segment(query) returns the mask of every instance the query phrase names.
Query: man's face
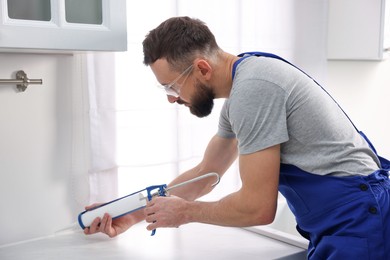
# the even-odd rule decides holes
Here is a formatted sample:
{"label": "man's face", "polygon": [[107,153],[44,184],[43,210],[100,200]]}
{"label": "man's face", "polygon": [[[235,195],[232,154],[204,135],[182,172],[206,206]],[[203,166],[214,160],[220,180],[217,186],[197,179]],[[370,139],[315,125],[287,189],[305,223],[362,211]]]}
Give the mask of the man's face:
{"label": "man's face", "polygon": [[160,84],[164,86],[171,86],[173,81],[175,82],[174,89],[178,94],[174,96],[169,94],[173,91],[166,91],[169,103],[177,103],[189,107],[191,113],[198,117],[204,117],[209,115],[212,111],[214,104],[215,93],[213,91],[211,87],[204,84],[196,77],[196,66],[186,74],[175,72],[169,69],[169,65],[165,59],[158,60],[150,66]]}

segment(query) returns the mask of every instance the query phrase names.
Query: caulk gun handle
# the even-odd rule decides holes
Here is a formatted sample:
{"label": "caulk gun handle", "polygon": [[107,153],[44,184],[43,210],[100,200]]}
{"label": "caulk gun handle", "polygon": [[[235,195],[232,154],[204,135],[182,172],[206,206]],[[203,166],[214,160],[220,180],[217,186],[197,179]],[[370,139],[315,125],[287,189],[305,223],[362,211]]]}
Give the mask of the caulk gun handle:
{"label": "caulk gun handle", "polygon": [[[148,200],[151,201],[154,195],[162,196],[166,197],[166,191],[167,185],[165,184],[161,185],[150,186],[146,188],[148,196]],[[156,232],[156,229],[152,230],[151,236],[154,236]],[[155,192],[154,194],[151,192],[157,189],[158,190],[156,194]]]}

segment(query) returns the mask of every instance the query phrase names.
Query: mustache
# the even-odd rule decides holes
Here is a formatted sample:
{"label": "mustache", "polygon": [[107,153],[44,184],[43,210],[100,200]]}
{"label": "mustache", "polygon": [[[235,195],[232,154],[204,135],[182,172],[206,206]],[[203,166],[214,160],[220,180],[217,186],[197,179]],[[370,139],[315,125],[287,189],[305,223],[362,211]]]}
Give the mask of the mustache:
{"label": "mustache", "polygon": [[177,99],[176,102],[177,103],[181,105],[186,104],[188,103],[184,101],[179,97],[178,101]]}

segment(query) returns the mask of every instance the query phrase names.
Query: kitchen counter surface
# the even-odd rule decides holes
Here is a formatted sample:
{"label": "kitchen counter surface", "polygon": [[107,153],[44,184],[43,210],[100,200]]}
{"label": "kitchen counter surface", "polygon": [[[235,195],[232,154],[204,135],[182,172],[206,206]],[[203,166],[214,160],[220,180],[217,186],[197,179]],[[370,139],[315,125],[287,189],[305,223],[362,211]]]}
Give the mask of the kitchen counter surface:
{"label": "kitchen counter surface", "polygon": [[149,260],[157,259],[162,260],[187,260],[196,259],[211,260],[222,259],[226,260],[233,259],[268,259],[306,259],[306,250],[257,234],[238,228],[230,228],[199,224],[189,224],[176,229],[158,229],[155,236],[151,237],[149,232],[145,229],[145,222],[135,226],[123,234],[113,239],[101,234],[86,236],[80,231],[70,231],[60,232],[55,235],[4,246],[0,246],[0,260],[37,260],[54,259],[58,260],[67,259],[77,260],[82,259],[97,259],[120,260],[124,259]]}

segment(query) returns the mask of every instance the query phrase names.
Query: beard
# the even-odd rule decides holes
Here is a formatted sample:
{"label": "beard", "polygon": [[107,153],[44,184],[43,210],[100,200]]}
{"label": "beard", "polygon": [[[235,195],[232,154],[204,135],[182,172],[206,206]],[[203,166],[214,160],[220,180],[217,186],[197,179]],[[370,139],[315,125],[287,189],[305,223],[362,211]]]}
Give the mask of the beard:
{"label": "beard", "polygon": [[198,80],[197,81],[195,86],[196,88],[196,93],[192,100],[190,108],[190,112],[194,115],[200,118],[208,116],[212,111],[214,104],[214,102],[215,94],[211,88],[203,84]]}

